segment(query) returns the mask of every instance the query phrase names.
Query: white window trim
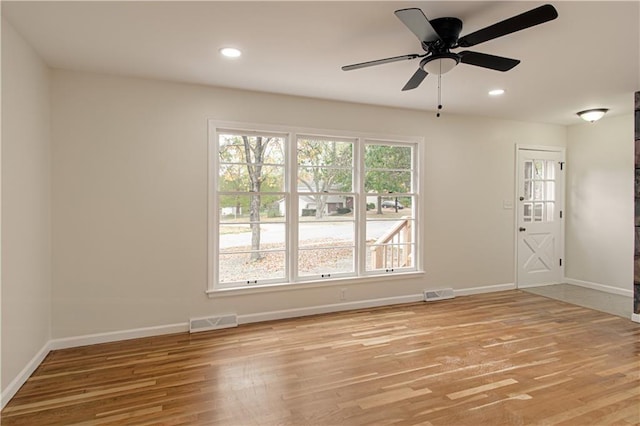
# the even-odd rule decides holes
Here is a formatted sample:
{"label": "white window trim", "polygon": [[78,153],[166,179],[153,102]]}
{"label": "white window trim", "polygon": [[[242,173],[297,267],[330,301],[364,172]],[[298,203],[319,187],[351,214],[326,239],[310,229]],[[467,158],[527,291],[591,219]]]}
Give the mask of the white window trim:
{"label": "white window trim", "polygon": [[[423,200],[420,194],[424,172],[421,168],[424,164],[424,139],[420,137],[376,134],[361,132],[307,128],[290,126],[214,120],[208,119],[208,278],[206,293],[210,295],[233,295],[316,287],[342,285],[346,282],[355,283],[375,282],[393,277],[420,277],[424,275],[422,255],[424,247],[416,241],[424,241],[424,215]],[[286,176],[284,191],[288,194],[290,211],[298,211],[298,200],[292,193],[297,177],[297,164],[294,164],[298,137],[313,137],[330,140],[352,140],[354,144],[354,173],[353,190],[355,194],[354,202],[358,204],[355,234],[355,260],[358,266],[353,273],[340,273],[331,278],[313,279],[306,277],[293,277],[298,265],[288,263],[297,261],[297,256],[286,256],[287,274],[283,283],[280,279],[262,281],[261,283],[244,287],[224,287],[216,286],[216,267],[219,251],[217,234],[219,223],[219,211],[217,204],[218,146],[219,142],[217,136],[219,132],[238,134],[269,134],[287,138],[287,153],[285,161]],[[408,145],[414,148],[412,170],[414,177],[411,194],[416,200],[414,222],[415,226],[414,267],[391,272],[365,271],[366,250],[360,246],[366,213],[366,194],[361,193],[363,170],[363,156],[365,143],[371,143]],[[286,241],[292,252],[296,252],[298,247],[298,229],[293,226],[287,226]],[[285,223],[290,224],[292,219],[288,218]]]}

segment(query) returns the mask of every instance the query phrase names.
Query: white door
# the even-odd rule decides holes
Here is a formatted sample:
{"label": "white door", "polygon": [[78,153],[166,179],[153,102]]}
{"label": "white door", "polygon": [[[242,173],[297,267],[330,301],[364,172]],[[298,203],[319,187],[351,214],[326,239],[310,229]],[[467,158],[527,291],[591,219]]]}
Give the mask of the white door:
{"label": "white door", "polygon": [[517,241],[517,287],[524,287],[556,283],[560,283],[563,277],[563,217],[564,151],[549,151],[518,148],[517,208],[518,206],[516,235]]}

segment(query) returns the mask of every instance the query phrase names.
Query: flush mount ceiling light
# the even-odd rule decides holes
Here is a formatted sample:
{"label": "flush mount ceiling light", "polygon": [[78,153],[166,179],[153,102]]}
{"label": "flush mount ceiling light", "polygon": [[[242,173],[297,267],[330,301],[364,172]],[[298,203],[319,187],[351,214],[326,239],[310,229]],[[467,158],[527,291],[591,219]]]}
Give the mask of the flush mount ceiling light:
{"label": "flush mount ceiling light", "polygon": [[421,61],[421,67],[426,71],[431,74],[440,75],[444,74],[450,71],[460,62],[459,56],[451,53],[443,53],[443,54],[436,55],[426,58]]}
{"label": "flush mount ceiling light", "polygon": [[602,118],[609,110],[605,108],[598,108],[596,109],[590,109],[581,111],[576,114],[584,120],[592,123]]}
{"label": "flush mount ceiling light", "polygon": [[238,49],[229,47],[224,47],[226,48],[222,48],[219,50],[222,55],[229,58],[236,58],[241,56],[242,52]]}
{"label": "flush mount ceiling light", "polygon": [[491,96],[499,96],[504,94],[505,92],[505,90],[503,89],[495,89],[490,91],[487,93]]}

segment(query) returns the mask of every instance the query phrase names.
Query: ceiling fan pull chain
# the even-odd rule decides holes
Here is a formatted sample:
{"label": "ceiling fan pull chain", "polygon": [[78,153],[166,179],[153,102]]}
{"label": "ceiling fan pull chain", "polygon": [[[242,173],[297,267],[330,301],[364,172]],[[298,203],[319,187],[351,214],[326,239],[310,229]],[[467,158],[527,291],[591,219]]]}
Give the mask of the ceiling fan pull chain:
{"label": "ceiling fan pull chain", "polygon": [[[440,117],[440,110],[442,109],[441,92],[441,80],[442,74],[441,72],[438,76],[438,105],[437,107],[438,111],[436,115],[436,117]],[[440,61],[440,68],[442,66]]]}

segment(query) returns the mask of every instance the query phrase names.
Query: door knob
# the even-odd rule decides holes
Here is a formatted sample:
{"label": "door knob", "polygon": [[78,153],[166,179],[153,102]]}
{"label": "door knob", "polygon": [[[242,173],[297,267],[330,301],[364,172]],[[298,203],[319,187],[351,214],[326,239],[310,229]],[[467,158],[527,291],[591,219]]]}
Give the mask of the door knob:
{"label": "door knob", "polygon": [[526,228],[522,227],[521,228],[520,226],[519,231],[522,232],[526,231]]}
{"label": "door knob", "polygon": [[524,199],[524,196],[520,196],[519,199],[520,201],[524,201],[525,197]]}

